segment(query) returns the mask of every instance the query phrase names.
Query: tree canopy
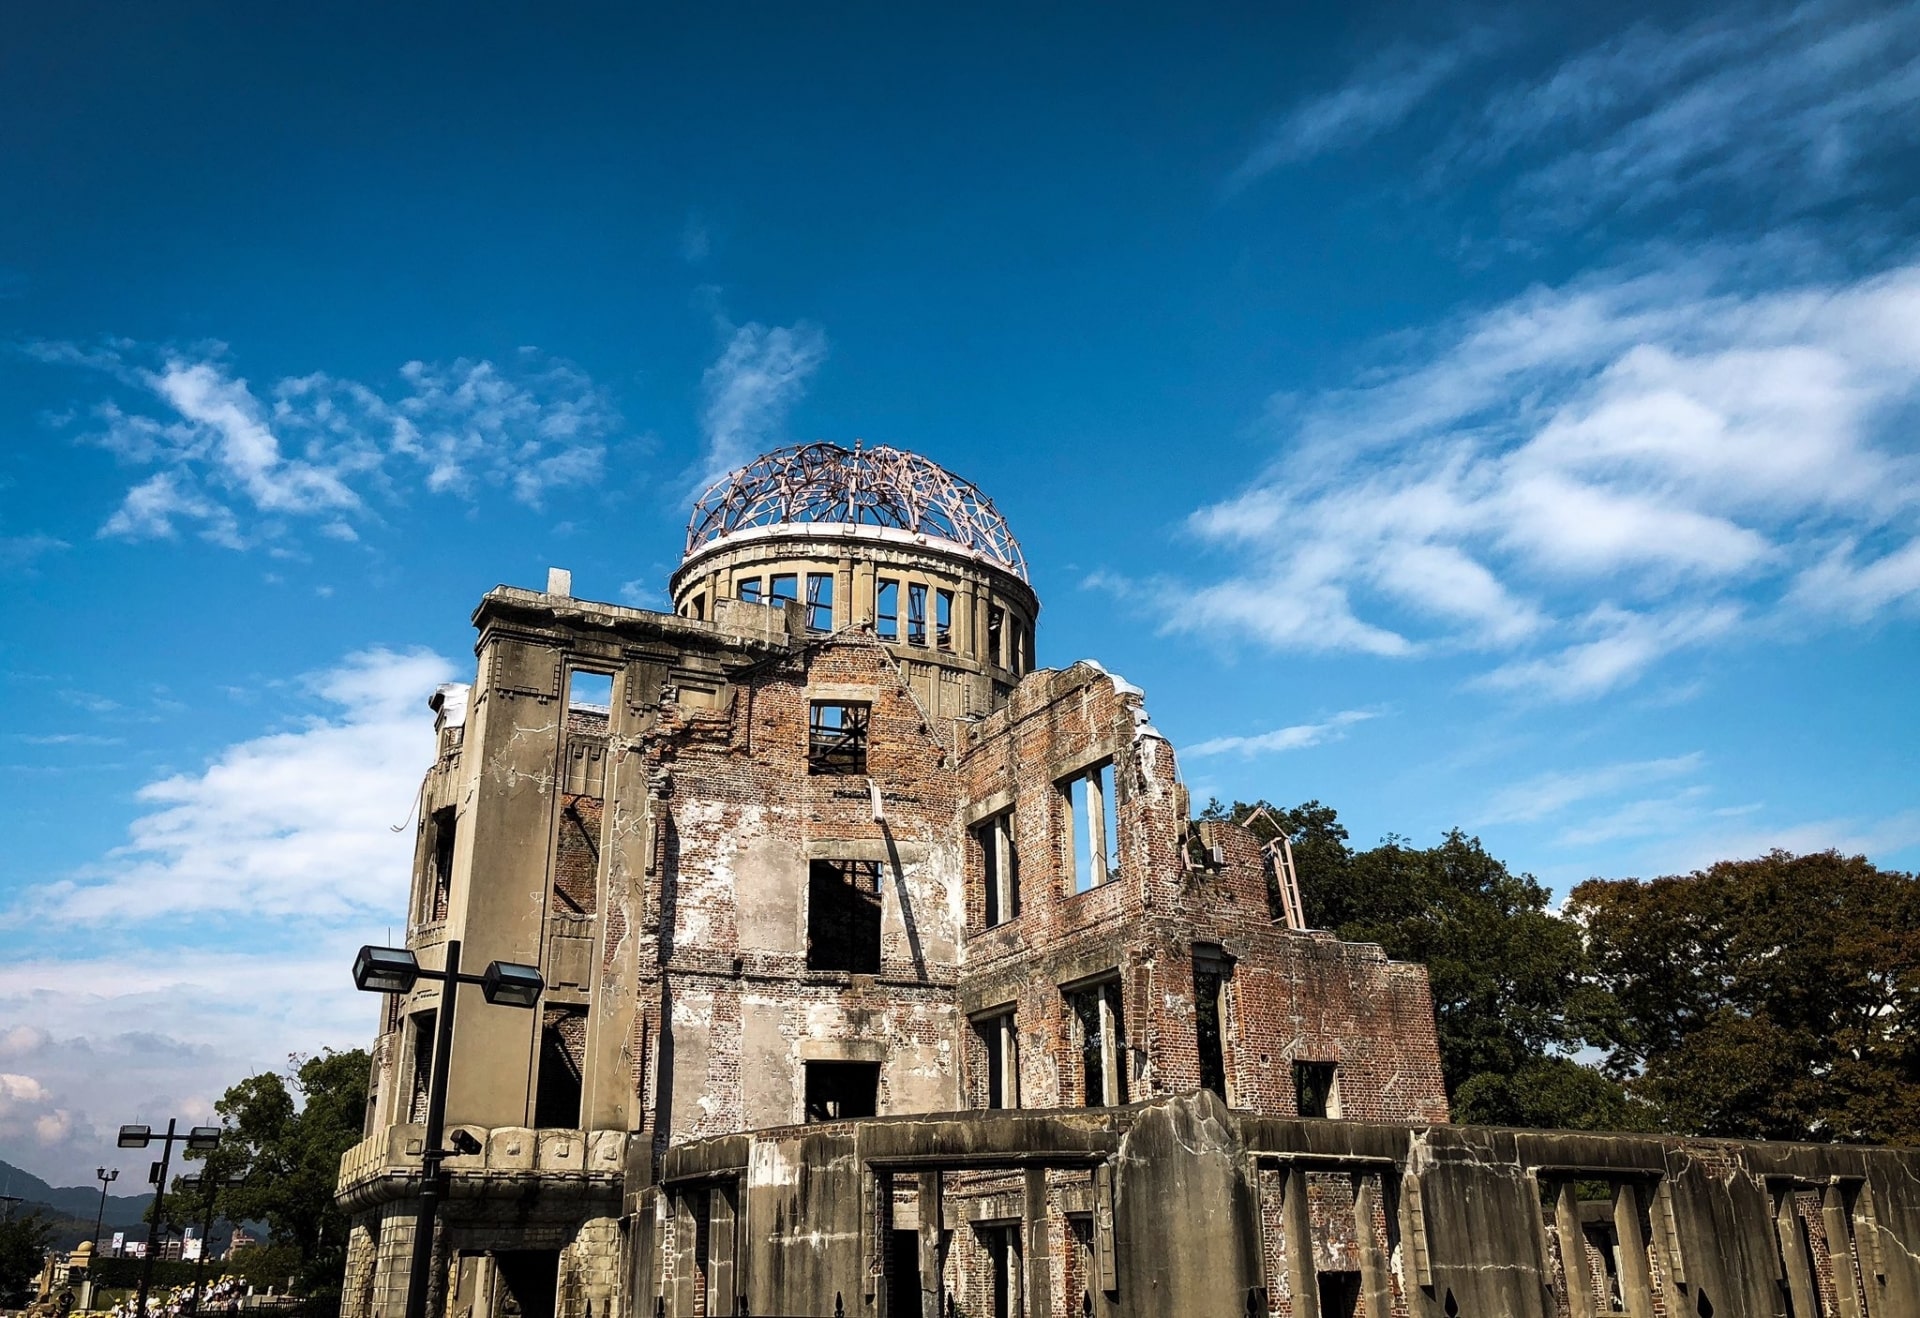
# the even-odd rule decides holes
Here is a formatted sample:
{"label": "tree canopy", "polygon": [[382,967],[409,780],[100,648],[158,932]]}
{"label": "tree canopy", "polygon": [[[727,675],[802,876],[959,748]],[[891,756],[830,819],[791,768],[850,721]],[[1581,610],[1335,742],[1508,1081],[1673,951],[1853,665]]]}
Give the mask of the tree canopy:
{"label": "tree canopy", "polygon": [[233,1084],[215,1105],[226,1132],[219,1148],[205,1156],[204,1170],[219,1179],[243,1174],[245,1183],[218,1191],[221,1215],[236,1220],[265,1220],[274,1245],[288,1247],[303,1294],[318,1296],[337,1289],[344,1273],[348,1220],[332,1199],[341,1156],[361,1138],[371,1062],[366,1051],[357,1049],[293,1059],[290,1077],[266,1071]]}
{"label": "tree canopy", "polygon": [[1920,1141],[1920,879],[1832,853],[1728,861],[1683,877],[1589,881],[1573,889],[1563,913],[1551,910],[1550,893],[1532,875],[1516,873],[1457,828],[1423,849],[1395,836],[1356,852],[1334,810],[1314,800],[1288,810],[1263,802],[1215,803],[1202,816],[1241,821],[1264,840],[1283,830],[1290,840],[1309,924],[1429,967],[1443,1070],[1456,1120],[1583,1129],[1668,1129],[1682,1133],[1810,1140]]}
{"label": "tree canopy", "polygon": [[0,1307],[22,1307],[31,1296],[29,1292],[43,1265],[44,1252],[52,1240],[53,1226],[40,1212],[32,1212],[0,1219]]}

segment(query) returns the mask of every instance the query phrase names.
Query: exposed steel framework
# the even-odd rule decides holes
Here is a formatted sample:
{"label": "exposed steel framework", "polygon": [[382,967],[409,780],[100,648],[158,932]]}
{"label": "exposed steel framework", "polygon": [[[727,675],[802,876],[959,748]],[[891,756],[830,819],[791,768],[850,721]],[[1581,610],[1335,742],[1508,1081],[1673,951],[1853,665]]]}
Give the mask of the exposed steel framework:
{"label": "exposed steel framework", "polygon": [[689,556],[705,545],[742,530],[794,523],[850,524],[891,528],[948,541],[980,554],[1026,581],[1028,576],[1021,548],[994,504],[977,487],[919,455],[887,446],[849,448],[822,441],[773,450],[712,484],[693,506],[685,551]]}

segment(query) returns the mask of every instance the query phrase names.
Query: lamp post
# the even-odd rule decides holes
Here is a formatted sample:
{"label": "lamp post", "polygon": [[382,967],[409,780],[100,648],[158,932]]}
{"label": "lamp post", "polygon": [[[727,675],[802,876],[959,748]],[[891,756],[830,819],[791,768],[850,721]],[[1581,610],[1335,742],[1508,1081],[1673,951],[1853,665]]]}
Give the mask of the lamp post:
{"label": "lamp post", "polygon": [[201,1299],[203,1274],[210,1246],[210,1237],[216,1196],[219,1189],[238,1186],[244,1182],[244,1176],[215,1174],[210,1171],[181,1177],[179,1184],[184,1190],[200,1192],[203,1200],[204,1219],[200,1250],[196,1262],[193,1293],[188,1313],[197,1313]]}
{"label": "lamp post", "polygon": [[93,1236],[95,1258],[100,1256],[99,1241],[103,1225],[105,1204],[108,1192],[108,1186],[117,1179],[119,1172],[118,1168],[109,1170],[104,1167],[97,1169],[96,1177],[101,1182],[101,1197],[96,1219],[96,1227]]}
{"label": "lamp post", "polygon": [[146,1318],[148,1299],[156,1256],[155,1238],[160,1220],[160,1211],[173,1144],[178,1142],[195,1151],[210,1151],[218,1147],[222,1133],[219,1127],[194,1127],[185,1133],[176,1133],[176,1120],[170,1119],[165,1135],[155,1135],[147,1125],[125,1125],[120,1128],[117,1143],[120,1148],[144,1148],[156,1140],[162,1143],[163,1155],[154,1172],[155,1195],[149,1213],[149,1226],[146,1248],[133,1318]]}
{"label": "lamp post", "polygon": [[441,1148],[457,985],[479,985],[488,1004],[530,1008],[537,1006],[545,985],[537,967],[494,960],[480,976],[460,972],[461,942],[452,938],[445,943],[444,969],[436,971],[421,967],[409,949],[363,946],[355,958],[352,978],[361,991],[405,994],[422,978],[446,984],[437,1014],[422,1155],[422,1176],[407,1295],[406,1318],[425,1318],[438,1204],[444,1193],[440,1165],[450,1151]]}

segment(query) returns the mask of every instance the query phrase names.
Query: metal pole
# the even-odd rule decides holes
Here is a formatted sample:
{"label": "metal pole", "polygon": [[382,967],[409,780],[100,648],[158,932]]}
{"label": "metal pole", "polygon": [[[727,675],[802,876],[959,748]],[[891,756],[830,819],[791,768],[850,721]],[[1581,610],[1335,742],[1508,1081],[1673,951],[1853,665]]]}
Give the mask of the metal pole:
{"label": "metal pole", "polygon": [[460,940],[448,940],[445,946],[442,999],[437,1015],[433,1060],[429,1081],[428,1102],[422,1154],[422,1179],[407,1297],[406,1318],[425,1318],[438,1204],[442,1196],[440,1177],[443,1126],[461,947]]}
{"label": "metal pole", "polygon": [[159,1180],[149,1212],[149,1227],[146,1249],[138,1289],[134,1318],[146,1318],[148,1301],[155,1261],[155,1237],[159,1225],[161,1204],[164,1195],[177,1119],[170,1119],[163,1145],[163,1154]]}
{"label": "metal pole", "polygon": [[94,1254],[97,1259],[100,1251],[99,1240],[103,1226],[104,1214],[104,1207],[107,1195],[108,1187],[112,1180],[117,1179],[117,1169],[114,1176],[109,1177],[103,1167],[97,1178],[101,1183],[101,1197],[96,1219],[96,1228],[93,1234]]}
{"label": "metal pole", "polygon": [[205,1208],[201,1249],[197,1258],[192,1303],[188,1312],[197,1314],[202,1296],[202,1282],[207,1253],[210,1247],[210,1235],[214,1212],[215,1192],[210,1171],[202,1172],[206,1185]]}

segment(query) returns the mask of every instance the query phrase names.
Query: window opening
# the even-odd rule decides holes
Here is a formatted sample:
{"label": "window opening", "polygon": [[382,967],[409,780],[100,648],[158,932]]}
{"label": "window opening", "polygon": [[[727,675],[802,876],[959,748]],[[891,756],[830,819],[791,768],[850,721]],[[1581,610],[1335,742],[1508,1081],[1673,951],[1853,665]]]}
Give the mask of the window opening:
{"label": "window opening", "polygon": [[433,812],[430,818],[431,843],[430,868],[430,897],[427,918],[432,921],[443,921],[448,917],[457,827],[457,807],[449,806]]}
{"label": "window opening", "polygon": [[1012,834],[1012,814],[1010,810],[983,822],[973,830],[983,858],[983,916],[985,926],[991,927],[1015,918],[1019,913],[1019,861]]}
{"label": "window opening", "polygon": [[1022,1272],[1019,1227],[1012,1224],[979,1225],[976,1230],[989,1262],[991,1279],[990,1318],[1019,1318],[1023,1311],[1020,1290]]}
{"label": "window opening", "polygon": [[809,631],[820,633],[832,632],[833,624],[834,577],[827,573],[809,573],[806,580],[808,622]]}
{"label": "window opening", "polygon": [[834,1061],[804,1062],[805,1118],[808,1123],[875,1116],[877,1112],[877,1092],[880,1067],[878,1063]]}
{"label": "window opening", "polygon": [[602,714],[608,714],[611,708],[613,679],[612,674],[570,668],[568,676],[568,705],[570,709],[579,709]]}
{"label": "window opening", "polygon": [[499,1273],[504,1294],[500,1296],[499,1311],[503,1314],[517,1314],[519,1318],[555,1318],[560,1252],[555,1250],[497,1250],[490,1253]]}
{"label": "window opening", "polygon": [[1010,653],[1008,666],[1017,674],[1025,673],[1029,668],[1027,640],[1028,631],[1024,622],[1017,617],[1012,620]]}
{"label": "window opening", "polygon": [[1293,1072],[1297,1110],[1300,1116],[1315,1118],[1337,1118],[1340,1112],[1337,1077],[1337,1063],[1331,1062],[1296,1060],[1293,1064]]}
{"label": "window opening", "polygon": [[688,616],[694,620],[705,621],[705,595],[701,593],[693,596],[690,601]]}
{"label": "window opening", "polygon": [[1109,762],[1091,767],[1062,784],[1068,807],[1068,843],[1073,863],[1073,892],[1080,893],[1116,878],[1117,843],[1116,806],[1112,793],[1112,766]]}
{"label": "window opening", "polygon": [[972,1026],[984,1049],[985,1061],[985,1107],[989,1109],[1013,1109],[1018,1107],[1018,1085],[1017,1036],[1014,1011],[1007,1010],[973,1020]]}
{"label": "window opening", "polygon": [[1224,1052],[1225,1023],[1227,1016],[1227,985],[1232,965],[1221,949],[1201,946],[1194,949],[1196,1036],[1201,1088],[1213,1090],[1223,1101],[1229,1101]]}
{"label": "window opening", "polygon": [[412,1015],[411,1089],[408,1121],[417,1123],[425,1121],[438,1012],[430,1010]]}
{"label": "window opening", "polygon": [[808,771],[815,774],[861,775],[867,771],[867,742],[870,708],[868,703],[817,701],[810,704]]}
{"label": "window opening", "polygon": [[910,583],[908,587],[908,630],[907,639],[910,644],[922,646],[927,645],[927,589],[924,584]]}
{"label": "window opening", "polygon": [[741,602],[757,603],[761,601],[762,595],[762,580],[759,576],[740,580],[736,582],[736,596]]}
{"label": "window opening", "polygon": [[1317,1273],[1317,1285],[1321,1318],[1356,1318],[1360,1312],[1361,1274],[1356,1270],[1330,1270]]}
{"label": "window opening", "polygon": [[1068,994],[1080,1027],[1085,1107],[1121,1105],[1128,1101],[1125,1068],[1124,1023],[1119,980],[1114,979]]}
{"label": "window opening", "polygon": [[880,970],[882,909],[879,861],[813,860],[809,868],[808,941],[806,964],[809,969],[876,975]]}
{"label": "window opening", "polygon": [[987,612],[987,657],[994,666],[1006,667],[1007,663],[1003,650],[1005,627],[1005,612],[1000,606],[989,604]]}
{"label": "window opening", "polygon": [[953,649],[952,632],[952,620],[954,592],[944,589],[937,589],[935,596],[935,624],[937,649],[948,650]]}
{"label": "window opening", "polygon": [[898,597],[898,582],[890,579],[879,579],[876,584],[876,635],[886,640],[897,640],[899,632]]}
{"label": "window opening", "polygon": [[781,604],[798,602],[798,574],[788,574],[773,574],[770,578],[770,603]]}
{"label": "window opening", "polygon": [[586,1008],[577,1006],[549,1006],[544,1009],[534,1118],[536,1128],[579,1128],[583,1084],[582,1080],[587,1017]]}

